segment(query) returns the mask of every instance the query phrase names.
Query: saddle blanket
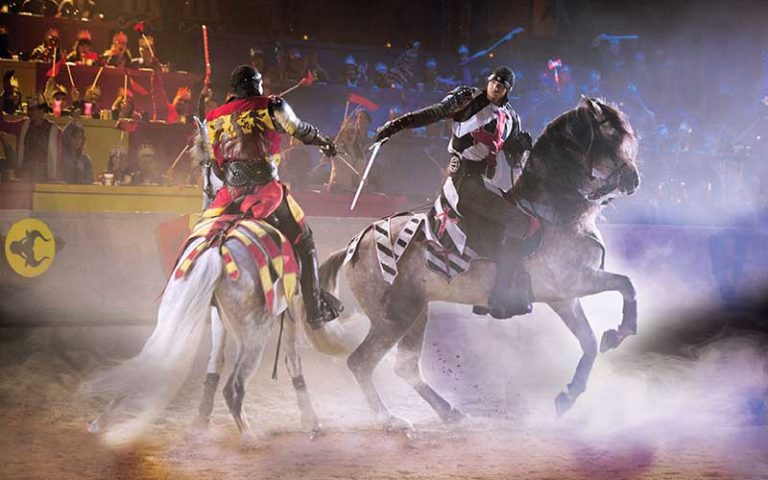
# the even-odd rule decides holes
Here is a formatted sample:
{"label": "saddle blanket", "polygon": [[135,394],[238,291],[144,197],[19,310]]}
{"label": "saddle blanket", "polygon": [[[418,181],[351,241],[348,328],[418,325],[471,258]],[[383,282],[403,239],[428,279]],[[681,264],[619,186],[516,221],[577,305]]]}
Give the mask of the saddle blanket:
{"label": "saddle blanket", "polygon": [[[427,268],[439,274],[449,282],[457,276],[469,269],[473,260],[489,258],[470,246],[472,235],[467,233],[462,217],[456,210],[450,191],[444,191],[435,201],[429,213],[401,213],[381,219],[368,226],[348,243],[344,264],[354,259],[360,239],[372,228],[377,251],[378,266],[386,283],[392,284],[398,274],[397,262],[420,230],[426,239],[425,260]],[[526,212],[531,219],[531,226],[525,237],[522,254],[527,257],[535,254],[541,246],[541,225],[538,219]],[[399,232],[392,231],[392,219],[406,216],[410,217]]]}
{"label": "saddle blanket", "polygon": [[[425,237],[427,244],[425,251],[425,261],[428,268],[442,275],[448,282],[468,269],[472,261],[483,257],[466,245],[463,252],[459,251],[455,246],[448,248],[441,243],[430,227],[429,219],[427,213],[402,213],[381,219],[368,226],[349,242],[343,264],[350,262],[355,256],[359,242],[368,231],[372,229],[377,250],[378,263],[382,276],[387,283],[392,284],[398,274],[397,263],[420,230]],[[410,217],[399,232],[394,232],[392,228],[392,219],[399,218],[406,216]]]}
{"label": "saddle blanket", "polygon": [[[196,259],[209,248],[218,248],[225,265],[225,271],[231,280],[236,281],[240,278],[240,267],[236,263],[226,242],[231,239],[237,240],[247,248],[257,269],[266,305],[274,315],[283,311],[296,293],[299,265],[291,244],[281,232],[267,222],[243,217],[239,215],[224,215],[216,217],[200,219],[184,243],[175,264],[174,278],[179,279],[183,278],[193,269]],[[204,239],[182,259],[183,252],[198,238]]]}

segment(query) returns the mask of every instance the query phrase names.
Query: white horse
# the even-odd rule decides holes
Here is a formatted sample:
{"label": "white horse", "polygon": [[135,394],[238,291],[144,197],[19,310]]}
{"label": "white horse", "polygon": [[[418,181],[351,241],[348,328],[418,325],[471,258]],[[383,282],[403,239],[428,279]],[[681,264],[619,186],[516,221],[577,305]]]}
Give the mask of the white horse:
{"label": "white horse", "polygon": [[[238,280],[233,280],[225,271],[219,249],[211,247],[201,252],[187,274],[178,278],[172,273],[161,299],[155,330],[137,356],[105,372],[98,373],[84,384],[84,391],[93,394],[111,397],[111,401],[103,413],[90,424],[90,431],[101,434],[108,443],[119,444],[132,442],[142,434],[175,396],[187,377],[204,330],[208,313],[212,312],[213,349],[207,372],[218,375],[222,372],[224,345],[227,334],[233,336],[237,345],[236,361],[223,391],[226,402],[239,430],[245,435],[251,431],[243,406],[247,381],[259,366],[266,342],[277,317],[289,310],[284,327],[284,340],[287,366],[297,395],[303,426],[315,433],[320,431],[319,421],[309,398],[301,367],[301,361],[295,347],[297,319],[304,319],[299,290],[293,297],[294,301],[288,305],[284,304],[274,311],[266,304],[258,269],[247,247],[239,240],[228,237],[224,242],[240,272]],[[188,245],[173,270],[174,273],[184,260],[205,238],[197,238]],[[248,229],[238,224],[237,231],[255,241]]]}

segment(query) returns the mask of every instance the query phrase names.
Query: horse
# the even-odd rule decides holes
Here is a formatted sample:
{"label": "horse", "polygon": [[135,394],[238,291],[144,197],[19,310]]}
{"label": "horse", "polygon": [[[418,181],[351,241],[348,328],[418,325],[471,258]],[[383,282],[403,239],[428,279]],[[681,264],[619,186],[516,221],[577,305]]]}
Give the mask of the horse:
{"label": "horse", "polygon": [[[535,302],[548,304],[580,343],[582,353],[571,382],[554,398],[557,416],[564,415],[586,389],[589,376],[598,352],[598,343],[582,307],[580,297],[616,290],[623,296],[623,315],[619,326],[604,333],[601,340],[600,353],[615,348],[637,331],[637,307],[635,287],[628,276],[602,270],[604,250],[595,221],[603,206],[617,197],[634,193],[641,181],[635,161],[638,141],[629,122],[619,109],[598,99],[583,97],[575,108],[562,114],[548,124],[533,146],[521,175],[506,195],[511,207],[525,206],[541,223],[541,242],[538,252],[526,259],[526,267],[531,277]],[[420,371],[420,361],[428,318],[428,304],[435,301],[481,306],[486,305],[495,275],[495,263],[482,259],[473,260],[468,270],[449,281],[426,267],[427,240],[424,235],[414,237],[397,261],[398,274],[391,285],[384,281],[378,262],[374,228],[368,228],[360,236],[354,255],[348,263],[346,250],[336,251],[322,265],[320,271],[322,287],[332,292],[337,289],[339,274],[345,263],[348,283],[361,308],[370,320],[370,329],[361,344],[354,341],[349,323],[332,322],[317,331],[306,331],[308,338],[320,351],[334,355],[349,354],[347,363],[371,408],[386,429],[412,430],[411,423],[394,415],[381,399],[372,380],[372,372],[387,352],[397,344],[394,372],[408,383],[435,411],[444,422],[459,421],[466,416],[430,386]],[[392,238],[409,222],[409,216],[390,217]]]}
{"label": "horse", "polygon": [[[308,393],[302,371],[301,360],[295,346],[298,324],[304,317],[298,283],[292,295],[288,294],[284,277],[274,288],[282,288],[283,300],[279,305],[269,304],[264,295],[259,295],[266,281],[253,257],[253,246],[259,243],[252,233],[254,228],[269,229],[270,225],[263,221],[253,221],[258,225],[247,229],[242,222],[234,223],[217,247],[198,249],[207,237],[194,238],[194,230],[173,270],[177,273],[188,258],[194,258],[194,263],[184,275],[171,274],[161,298],[156,327],[138,355],[108,370],[96,373],[83,384],[83,392],[93,396],[112,397],[103,413],[89,424],[89,431],[100,434],[107,443],[117,445],[128,444],[138,439],[176,395],[189,374],[200,340],[205,331],[206,320],[213,304],[229,336],[234,337],[237,347],[233,369],[223,389],[223,396],[238,429],[245,438],[253,437],[253,432],[243,409],[247,381],[259,366],[269,334],[279,316],[283,315],[284,329],[285,361],[298,400],[302,426],[315,434],[322,430]],[[237,265],[237,279],[232,275],[231,264]],[[275,229],[270,234],[279,236],[288,243]]]}

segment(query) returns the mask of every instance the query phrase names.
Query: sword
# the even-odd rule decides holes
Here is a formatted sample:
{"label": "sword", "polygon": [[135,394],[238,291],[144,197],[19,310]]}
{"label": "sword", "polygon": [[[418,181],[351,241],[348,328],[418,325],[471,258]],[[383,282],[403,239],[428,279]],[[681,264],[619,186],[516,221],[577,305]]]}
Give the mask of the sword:
{"label": "sword", "polygon": [[389,140],[389,137],[387,137],[375,143],[368,149],[373,151],[365,169],[359,185],[350,208],[350,210],[354,210],[365,183],[367,179],[376,157],[381,147],[385,142]]}
{"label": "sword", "polygon": [[193,118],[198,129],[198,134],[203,145],[206,159],[201,165],[203,167],[204,175],[203,179],[204,181],[203,191],[210,200],[214,199],[214,194],[210,177],[211,171],[211,162],[216,160],[211,158],[211,148],[207,130],[207,122],[204,120],[201,121],[199,117],[195,115]]}

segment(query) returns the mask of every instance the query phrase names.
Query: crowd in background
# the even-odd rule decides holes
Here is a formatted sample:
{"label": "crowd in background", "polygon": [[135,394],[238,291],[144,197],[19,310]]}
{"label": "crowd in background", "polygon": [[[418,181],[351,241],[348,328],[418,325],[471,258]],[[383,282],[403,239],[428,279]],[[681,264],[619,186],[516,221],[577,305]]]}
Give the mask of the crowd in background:
{"label": "crowd in background", "polygon": [[[299,188],[324,188],[331,191],[352,191],[359,180],[374,129],[387,119],[439,100],[444,93],[460,85],[482,86],[491,68],[504,63],[514,68],[518,80],[510,100],[514,109],[521,115],[523,127],[535,136],[555,116],[575,106],[581,95],[604,98],[620,106],[640,135],[643,179],[642,193],[632,202],[639,215],[662,222],[670,210],[727,214],[734,205],[761,208],[765,205],[766,168],[762,159],[768,124],[765,117],[768,101],[736,84],[724,82],[708,89],[705,101],[692,102],[689,82],[689,64],[664,49],[645,47],[641,39],[602,34],[583,46],[583,54],[578,59],[543,58],[522,62],[487,50],[474,55],[465,45],[453,53],[433,54],[422,50],[420,42],[414,42],[387,64],[383,58],[394,58],[389,50],[378,59],[374,50],[362,56],[311,44],[286,47],[277,42],[242,49],[242,58],[263,73],[266,93],[277,94],[300,82],[317,93],[314,101],[322,104],[324,88],[344,89],[372,99],[382,97],[375,92],[390,91],[374,112],[366,102],[354,104],[340,126],[338,118],[330,115],[315,122],[326,132],[337,135],[340,157],[320,164],[320,156],[300,145],[286,144],[283,172]],[[33,180],[61,180],[78,183],[104,180],[103,172],[121,182],[164,183],[149,160],[126,165],[125,151],[114,149],[107,172],[90,171],[86,140],[77,115],[100,116],[86,106],[101,101],[98,87],[82,93],[67,89],[51,78],[44,92],[20,92],[13,76],[7,73],[3,81],[3,112],[26,116],[21,120],[0,119],[3,179],[15,176]],[[82,31],[72,49],[61,48],[55,28],[44,33],[40,46],[26,53],[13,50],[12,34],[0,26],[0,57],[54,63],[56,58],[79,64],[168,69],[155,57],[153,37],[141,34],[137,55],[133,56],[125,33],[117,31],[105,51],[93,45],[88,31]],[[226,88],[204,88],[197,97],[190,87],[179,89],[169,102],[161,75],[155,75],[151,86],[152,110],[141,112],[134,109],[134,88],[122,89],[112,103],[110,118],[142,121],[191,122],[191,116],[214,108],[226,99]],[[53,1],[27,1],[19,8],[46,15],[99,17],[95,2],[60,2],[56,10]],[[446,148],[447,125],[437,125],[408,133],[435,143],[432,152]],[[34,138],[58,141],[62,162],[58,168],[51,167],[51,154]],[[12,149],[7,135],[24,134],[35,141],[35,149]],[[76,114],[70,125],[61,130],[46,118],[46,114]],[[384,193],[399,193],[396,179],[378,187]],[[34,161],[19,162],[19,155],[39,157]],[[429,161],[444,165],[446,160],[437,155]],[[151,146],[147,146],[144,157],[151,158]],[[300,114],[304,105],[294,105]],[[133,176],[124,173],[147,171]]]}

